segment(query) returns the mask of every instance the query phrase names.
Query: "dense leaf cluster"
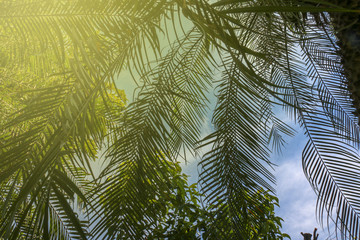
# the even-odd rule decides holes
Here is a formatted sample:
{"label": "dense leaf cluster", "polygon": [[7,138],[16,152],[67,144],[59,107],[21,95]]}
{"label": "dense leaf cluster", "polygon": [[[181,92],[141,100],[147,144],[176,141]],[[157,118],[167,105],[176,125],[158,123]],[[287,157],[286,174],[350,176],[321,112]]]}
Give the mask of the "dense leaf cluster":
{"label": "dense leaf cluster", "polygon": [[[279,105],[304,127],[309,141],[303,153],[303,164],[305,173],[318,196],[318,209],[321,222],[324,211],[334,222],[342,235],[356,238],[360,235],[359,212],[359,128],[346,86],[330,13],[358,12],[331,2],[311,0],[221,0],[217,1],[195,0],[63,0],[6,0],[0,2],[0,188],[0,237],[6,239],[122,239],[170,238],[247,239],[280,239],[288,237],[280,231],[281,219],[274,215],[275,196],[273,166],[269,159],[273,151],[281,150],[286,135],[294,135],[294,130],[275,115]],[[178,161],[192,154],[201,156],[199,190],[188,186],[178,167]],[[123,90],[131,80],[137,86],[128,105]],[[213,128],[209,135],[203,136],[204,121],[211,113]],[[216,104],[214,111],[208,113],[215,98]],[[210,149],[202,155],[202,149]]]}

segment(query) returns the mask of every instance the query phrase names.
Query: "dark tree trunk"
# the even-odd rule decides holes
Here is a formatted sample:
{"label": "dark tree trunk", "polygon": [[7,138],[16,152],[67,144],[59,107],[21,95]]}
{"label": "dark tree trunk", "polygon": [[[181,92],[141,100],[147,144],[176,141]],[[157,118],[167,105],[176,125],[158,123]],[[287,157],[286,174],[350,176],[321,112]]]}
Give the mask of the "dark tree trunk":
{"label": "dark tree trunk", "polygon": [[[344,74],[347,80],[348,90],[350,91],[354,106],[356,109],[356,115],[360,116],[360,13],[337,13],[330,13],[332,24],[334,28],[335,34],[338,40],[338,45],[340,48],[339,52],[344,70]],[[332,0],[331,2],[345,8],[349,9],[360,10],[360,0]]]}
{"label": "dark tree trunk", "polygon": [[[329,13],[331,22],[337,39],[337,43],[339,47],[339,55],[341,58],[341,62],[343,66],[343,73],[346,79],[346,84],[353,100],[353,106],[356,108],[355,113],[360,118],[360,13],[334,12]],[[326,0],[324,1],[346,9],[357,10],[360,10],[360,0]],[[312,13],[316,21],[319,25],[324,24],[328,24],[327,20],[323,21],[320,18],[318,13]],[[321,4],[310,3],[306,0],[297,0],[301,3],[306,3],[312,6],[323,7],[329,7]]]}

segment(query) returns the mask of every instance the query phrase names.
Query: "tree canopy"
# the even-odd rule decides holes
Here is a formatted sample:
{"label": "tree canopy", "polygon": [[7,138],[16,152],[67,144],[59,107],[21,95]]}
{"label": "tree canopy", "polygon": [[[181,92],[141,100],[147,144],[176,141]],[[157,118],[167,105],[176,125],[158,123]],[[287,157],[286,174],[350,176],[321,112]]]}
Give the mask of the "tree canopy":
{"label": "tree canopy", "polygon": [[[348,88],[350,65],[357,61],[346,61],[343,39],[334,21],[347,12],[357,21],[359,10],[351,5],[339,5],[334,1],[302,0],[220,0],[216,1],[196,0],[63,0],[6,0],[0,2],[0,197],[0,237],[6,239],[194,239],[201,237],[205,239],[282,239],[289,236],[281,232],[281,219],[273,213],[276,203],[273,165],[269,160],[271,153],[282,149],[285,136],[293,136],[294,130],[276,115],[279,106],[303,127],[309,139],[302,156],[304,172],[318,197],[317,209],[320,221],[331,218],[343,237],[360,237],[359,206],[360,169],[358,152],[359,142],[359,126]],[[186,160],[186,154],[200,155],[202,147],[212,149],[201,156],[199,186],[188,186],[178,162]],[[129,102],[122,89],[127,88],[124,72],[136,85],[133,98]],[[208,136],[202,136],[203,121],[210,114],[214,128]],[[209,110],[214,97],[216,104],[214,111]],[[95,166],[99,161],[102,165],[100,174]]]}

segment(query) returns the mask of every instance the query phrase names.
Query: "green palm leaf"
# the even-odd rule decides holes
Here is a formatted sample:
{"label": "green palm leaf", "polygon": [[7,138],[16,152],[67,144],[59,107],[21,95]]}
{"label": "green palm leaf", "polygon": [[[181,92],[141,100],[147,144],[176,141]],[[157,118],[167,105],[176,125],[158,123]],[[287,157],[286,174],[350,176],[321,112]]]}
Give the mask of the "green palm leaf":
{"label": "green palm leaf", "polygon": [[328,213],[326,217],[334,219],[336,226],[340,231],[342,237],[356,238],[359,234],[358,222],[359,218],[359,206],[358,202],[359,182],[358,172],[360,167],[358,151],[359,141],[359,125],[354,115],[349,93],[344,87],[345,81],[339,59],[335,52],[337,48],[333,36],[328,28],[319,29],[314,25],[309,24],[308,29],[310,38],[303,41],[303,47],[310,76],[314,81],[320,105],[315,110],[304,115],[303,122],[310,139],[303,152],[303,166],[305,174],[318,196],[317,208],[319,219],[322,224],[324,212]]}
{"label": "green palm leaf", "polygon": [[[336,59],[332,41],[331,28],[320,33],[313,20],[305,20],[306,12],[357,12],[322,1],[221,0],[213,2],[203,0],[191,1],[144,0],[96,1],[87,0],[67,1],[4,1],[0,3],[0,32],[1,80],[15,72],[25,73],[27,79],[40,79],[44,86],[22,93],[27,101],[7,100],[6,117],[0,118],[0,186],[4,188],[0,202],[2,211],[0,236],[4,238],[85,239],[89,234],[72,201],[89,207],[87,217],[92,220],[91,230],[95,237],[142,239],[148,237],[167,209],[155,204],[158,199],[166,203],[166,196],[173,192],[171,179],[176,171],[177,161],[184,152],[198,153],[197,149],[205,145],[212,149],[202,157],[201,183],[206,202],[216,207],[215,214],[220,219],[211,222],[209,237],[250,239],[246,219],[260,229],[261,213],[254,210],[261,202],[252,200],[262,188],[273,191],[274,178],[269,160],[271,142],[276,150],[283,144],[283,135],[293,135],[293,130],[276,117],[274,108],[280,104],[303,125],[310,140],[304,151],[304,169],[312,185],[319,195],[319,212],[327,211],[331,217],[333,209],[337,208],[336,218],[342,233],[358,237],[357,177],[359,130],[350,106],[348,94],[340,89],[343,83],[340,65]],[[129,70],[139,87],[133,102],[124,110],[124,96],[115,85],[116,79],[125,70]],[[200,140],[202,125],[210,104],[208,99],[213,85],[216,90],[217,105],[213,114],[214,132]],[[104,170],[97,179],[92,162],[101,152],[105,152]],[[298,54],[299,41],[302,48],[307,72]],[[217,81],[213,81],[213,75],[219,69],[223,76]],[[315,87],[310,88],[306,76],[311,76]],[[344,174],[345,170],[353,176],[351,180]],[[322,7],[314,8],[313,3],[320,3]],[[162,39],[168,38],[169,46]],[[12,106],[20,111],[11,111]]]}
{"label": "green palm leaf", "polygon": [[[103,216],[95,226],[95,234],[100,236],[104,234],[109,239],[120,237],[135,239],[142,239],[149,235],[149,229],[154,228],[160,215],[151,203],[157,199],[164,199],[171,191],[169,183],[171,176],[171,170],[175,165],[174,160],[178,158],[182,148],[188,148],[193,149],[200,135],[201,121],[205,113],[206,92],[210,77],[210,70],[207,65],[209,60],[204,37],[201,33],[191,30],[187,36],[174,46],[150,75],[135,101],[128,106],[120,126],[113,134],[118,135],[117,139],[113,144],[108,155],[110,162],[102,176],[112,176],[100,186],[98,209],[103,208],[99,215]],[[118,205],[121,198],[122,205]]]}

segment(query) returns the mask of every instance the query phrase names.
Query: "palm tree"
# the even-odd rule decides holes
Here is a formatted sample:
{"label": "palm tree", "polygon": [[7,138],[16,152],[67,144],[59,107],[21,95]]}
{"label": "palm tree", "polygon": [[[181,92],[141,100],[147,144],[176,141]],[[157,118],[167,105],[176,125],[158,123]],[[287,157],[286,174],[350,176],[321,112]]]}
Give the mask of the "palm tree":
{"label": "palm tree", "polygon": [[330,19],[332,24],[334,28],[334,32],[338,40],[337,44],[339,47],[339,54],[341,58],[341,63],[343,67],[343,73],[346,78],[346,84],[348,89],[351,93],[351,98],[352,96],[354,106],[356,110],[355,114],[358,116],[360,112],[360,96],[359,87],[360,69],[359,71],[360,61],[359,57],[360,49],[360,23],[359,19],[360,3],[359,1],[354,0],[352,1],[329,1],[333,4],[335,4],[338,6],[358,11],[354,13],[343,13],[339,12],[330,14]]}
{"label": "palm tree", "polygon": [[[262,189],[273,191],[275,181],[269,160],[272,150],[281,148],[284,135],[292,135],[294,130],[276,117],[274,108],[280,104],[303,126],[310,140],[303,152],[304,170],[319,198],[319,216],[327,210],[329,218],[333,218],[342,235],[360,236],[358,186],[360,181],[357,149],[359,141],[359,130],[348,93],[343,88],[343,76],[336,48],[334,32],[329,24],[317,25],[316,15],[304,20],[304,12],[351,12],[351,9],[337,8],[330,4],[320,7],[309,6],[306,1],[262,1],[148,0],[94,1],[88,0],[66,1],[1,1],[1,79],[13,79],[20,84],[24,79],[41,79],[42,88],[26,87],[21,101],[10,96],[4,103],[20,110],[13,111],[8,107],[0,131],[0,182],[2,190],[0,236],[6,239],[52,239],[97,237],[115,239],[125,236],[134,239],[146,238],[162,216],[154,201],[165,197],[174,190],[171,181],[175,163],[186,151],[196,155],[201,147],[207,146],[212,149],[202,157],[200,180],[204,201],[214,207],[214,214],[220,217],[208,224],[209,239],[247,239],[242,217],[247,206],[261,206],[261,201],[251,199]],[[202,139],[201,129],[210,104],[209,97],[215,88],[217,103],[212,119],[215,131]],[[124,88],[123,71],[128,71],[138,86],[132,102],[125,107],[125,95],[117,88]],[[104,167],[100,175],[96,174],[92,161],[103,154]],[[249,214],[250,222],[256,223],[258,216]],[[86,219],[92,221],[89,229]],[[221,221],[223,215],[227,222]]]}

